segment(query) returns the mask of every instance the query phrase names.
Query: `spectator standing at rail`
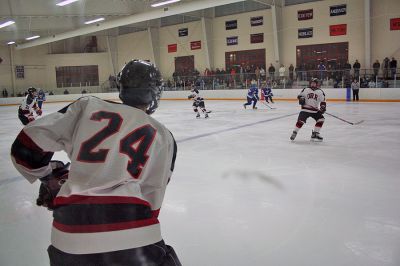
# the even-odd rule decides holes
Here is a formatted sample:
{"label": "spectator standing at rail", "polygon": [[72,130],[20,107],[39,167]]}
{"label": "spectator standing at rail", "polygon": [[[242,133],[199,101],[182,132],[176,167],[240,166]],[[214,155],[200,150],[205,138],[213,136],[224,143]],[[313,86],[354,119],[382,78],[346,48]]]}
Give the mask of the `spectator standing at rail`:
{"label": "spectator standing at rail", "polygon": [[353,65],[354,73],[354,77],[358,79],[359,78],[360,70],[361,66],[358,60],[357,59]]}
{"label": "spectator standing at rail", "polygon": [[384,57],[386,58],[383,61],[383,66],[384,78],[386,81],[389,77],[389,65],[390,61],[388,57]]}
{"label": "spectator standing at rail", "polygon": [[380,65],[379,61],[377,59],[373,65],[374,79],[376,79],[379,73]]}
{"label": "spectator standing at rail", "polygon": [[269,69],[268,70],[270,77],[271,80],[274,80],[275,70],[275,68],[272,64],[271,62]]}
{"label": "spectator standing at rail", "polygon": [[397,62],[397,61],[393,56],[392,59],[390,62],[391,78],[394,79],[396,78]]}
{"label": "spectator standing at rail", "polygon": [[289,78],[292,82],[294,78],[294,68],[293,64],[290,64],[289,69]]}

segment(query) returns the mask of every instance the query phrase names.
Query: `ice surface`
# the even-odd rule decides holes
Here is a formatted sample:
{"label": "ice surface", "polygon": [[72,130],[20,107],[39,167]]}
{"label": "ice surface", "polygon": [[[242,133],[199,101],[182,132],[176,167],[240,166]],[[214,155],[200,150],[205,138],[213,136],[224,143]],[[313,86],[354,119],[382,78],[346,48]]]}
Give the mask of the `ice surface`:
{"label": "ice surface", "polygon": [[[279,102],[275,104],[277,110],[269,110],[261,104],[258,110],[244,110],[241,101],[207,101],[205,106],[213,111],[208,119],[196,119],[190,101],[163,101],[154,116],[172,131],[178,143],[178,154],[175,171],[167,190],[160,216],[164,241],[174,247],[183,264],[191,266],[259,265],[286,266],[347,266],[400,266],[400,103],[328,103],[328,112],[354,122],[364,119],[364,123],[353,126],[328,116],[321,132],[325,142],[315,144],[309,141],[314,123],[310,118],[293,143],[289,140],[299,109],[297,103]],[[10,146],[22,126],[17,117],[17,106],[0,107],[0,135],[1,159],[0,176],[0,266],[48,265],[46,249],[50,242],[51,213],[34,205],[39,184],[31,184],[22,178],[13,167],[9,157]],[[44,115],[59,109],[66,103],[44,104]],[[56,158],[66,160],[66,154],[58,153]]]}

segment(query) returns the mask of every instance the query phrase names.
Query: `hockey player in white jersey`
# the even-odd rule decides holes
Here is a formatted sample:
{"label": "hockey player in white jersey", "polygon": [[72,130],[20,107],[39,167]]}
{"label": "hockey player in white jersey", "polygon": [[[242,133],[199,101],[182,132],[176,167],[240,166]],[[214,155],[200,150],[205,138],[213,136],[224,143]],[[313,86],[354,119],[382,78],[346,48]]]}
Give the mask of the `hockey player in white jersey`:
{"label": "hockey player in white jersey", "polygon": [[[166,245],[162,239],[158,217],[167,185],[170,180],[174,167],[177,150],[176,142],[168,129],[149,115],[157,108],[162,90],[160,73],[152,64],[138,60],[133,60],[126,64],[118,76],[119,94],[122,104],[104,100],[91,96],[83,97],[60,110],[30,123],[20,132],[11,148],[12,161],[19,172],[31,183],[39,179],[42,183],[37,204],[53,210],[53,223],[51,241],[48,251],[51,266],[94,265],[98,266],[121,265],[169,265],[181,265],[172,247]],[[70,170],[63,163],[51,161],[54,152],[63,150],[67,153],[71,161]]]}
{"label": "hockey player in white jersey", "polygon": [[23,125],[26,125],[31,122],[35,120],[34,112],[39,116],[43,115],[42,114],[42,110],[38,107],[37,102],[37,92],[36,88],[32,87],[31,87],[27,89],[27,94],[25,97],[22,101],[18,109],[18,116]]}
{"label": "hockey player in white jersey", "polygon": [[323,139],[320,135],[320,131],[323,125],[325,119],[323,114],[326,110],[326,101],[324,92],[320,88],[318,79],[314,78],[310,80],[310,85],[308,88],[304,88],[298,96],[299,103],[301,106],[301,111],[298,117],[298,120],[296,124],[290,139],[293,140],[296,138],[298,132],[301,128],[306,122],[309,117],[312,117],[316,122],[314,129],[311,136],[311,140],[316,141],[322,141]]}
{"label": "hockey player in white jersey", "polygon": [[200,114],[198,110],[199,107],[201,110],[205,117],[205,118],[209,118],[209,116],[208,114],[212,111],[207,111],[205,107],[204,98],[201,97],[197,88],[193,85],[192,90],[191,88],[191,93],[188,97],[188,99],[193,99],[193,109],[196,114],[196,118],[200,118]]}

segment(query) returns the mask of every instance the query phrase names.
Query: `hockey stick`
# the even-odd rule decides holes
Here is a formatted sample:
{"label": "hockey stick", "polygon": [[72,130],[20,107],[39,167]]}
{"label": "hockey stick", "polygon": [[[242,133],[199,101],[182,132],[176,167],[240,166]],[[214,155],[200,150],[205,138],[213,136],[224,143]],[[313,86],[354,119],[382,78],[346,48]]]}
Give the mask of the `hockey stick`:
{"label": "hockey stick", "polygon": [[325,112],[326,114],[331,116],[342,121],[352,125],[356,125],[360,124],[364,122],[364,120],[361,120],[357,122],[351,122],[346,120],[334,115],[327,112]]}
{"label": "hockey stick", "polygon": [[268,107],[268,108],[272,109],[276,109],[276,107],[272,107],[266,103],[262,101],[261,103]]}

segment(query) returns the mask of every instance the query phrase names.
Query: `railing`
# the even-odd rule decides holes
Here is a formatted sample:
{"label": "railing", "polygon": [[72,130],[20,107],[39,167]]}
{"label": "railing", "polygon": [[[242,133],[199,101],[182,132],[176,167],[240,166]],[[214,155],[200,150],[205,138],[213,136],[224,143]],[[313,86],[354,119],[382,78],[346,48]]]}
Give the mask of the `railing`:
{"label": "railing", "polygon": [[350,87],[353,80],[356,79],[359,81],[361,88],[365,88],[370,87],[377,88],[396,87],[400,85],[400,81],[396,80],[400,77],[400,69],[377,70],[371,69],[350,70],[344,69],[338,70],[320,70],[304,71],[300,70],[291,72],[285,71],[285,73],[267,73],[264,75],[253,73],[229,74],[218,74],[202,76],[203,75],[183,75],[164,79],[166,82],[165,90],[188,90],[193,85],[205,90],[226,89],[247,89],[250,85],[252,80],[256,80],[259,86],[264,82],[269,80],[275,89],[280,89],[301,88],[308,85],[310,78],[318,78],[321,82],[322,87],[331,88],[346,88]]}

